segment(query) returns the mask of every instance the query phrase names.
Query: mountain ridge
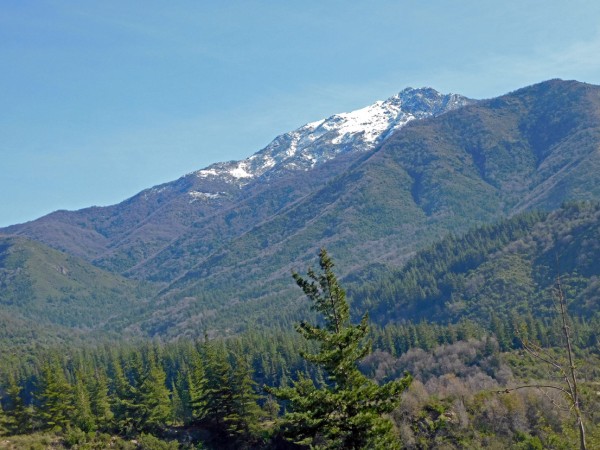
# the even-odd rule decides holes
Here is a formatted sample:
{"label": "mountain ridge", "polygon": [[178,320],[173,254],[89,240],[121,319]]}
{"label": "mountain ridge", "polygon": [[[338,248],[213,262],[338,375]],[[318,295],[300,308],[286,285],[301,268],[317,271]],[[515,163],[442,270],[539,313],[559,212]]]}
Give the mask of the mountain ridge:
{"label": "mountain ridge", "polygon": [[[297,294],[289,280],[289,270],[300,270],[313,263],[317,248],[325,245],[339,263],[341,277],[373,265],[394,266],[403,264],[414,252],[451,233],[461,234],[474,226],[488,224],[530,209],[552,210],[567,200],[600,200],[600,159],[597,149],[600,144],[600,87],[572,81],[550,80],[496,98],[474,102],[433,117],[410,121],[369,147],[320,148],[321,155],[338,154],[306,170],[261,171],[266,165],[257,163],[257,176],[218,179],[209,185],[214,191],[228,194],[205,198],[196,193],[213,173],[200,177],[191,172],[160,192],[146,190],[119,205],[104,209],[83,212],[62,215],[67,227],[53,230],[42,219],[19,230],[28,235],[59,233],[66,244],[73,243],[79,231],[94,244],[94,232],[105,238],[106,252],[100,257],[87,255],[97,266],[135,278],[160,283],[160,293],[147,311],[141,314],[137,325],[146,333],[172,336],[207,331],[235,332],[254,323],[265,323],[264,311],[278,311],[275,320],[284,322],[298,316]],[[225,171],[239,170],[239,166],[222,166]],[[120,230],[121,234],[111,237],[109,231]]]}
{"label": "mountain ridge", "polygon": [[[77,255],[109,270],[125,273],[181,236],[196,222],[233,207],[245,195],[251,195],[255,185],[292,176],[299,177],[298,171],[310,171],[341,156],[368,151],[391,133],[411,121],[443,113],[474,101],[455,94],[444,95],[430,88],[416,89],[408,88],[386,100],[349,113],[336,114],[326,119],[310,123],[277,137],[262,150],[241,161],[220,162],[190,173],[174,181],[149,188],[118,204],[107,207],[92,207],[77,211],[59,211],[25,224],[14,225],[0,230],[9,234],[23,234],[60,250]],[[138,240],[144,245],[135,245]],[[320,176],[328,176],[320,171]]]}
{"label": "mountain ridge", "polygon": [[[529,199],[531,207],[551,210],[567,200],[600,199],[600,181],[594,168],[600,163],[597,151],[600,127],[594,112],[600,102],[599,87],[575,82],[552,81],[519,90],[496,99],[479,102],[434,118],[412,123],[396,133],[375,150],[356,160],[351,168],[295,205],[292,210],[256,227],[215,253],[194,260],[195,267],[171,286],[170,302],[180,298],[195,298],[198,306],[204,304],[226,314],[230,304],[242,309],[240,302],[276,305],[288,296],[286,272],[311,264],[318,246],[325,246],[345,268],[341,274],[346,274],[366,263],[395,264],[404,260],[423,245],[441,238],[449,232],[462,233],[474,226],[493,222],[521,211],[520,202]],[[557,167],[555,188],[536,203],[530,196],[550,177],[535,157],[541,153]],[[529,130],[545,123],[557,127],[562,133],[551,133],[539,143],[540,132],[553,131],[542,128],[532,134]],[[220,292],[219,300],[211,299],[204,292]],[[569,158],[570,154],[583,161],[575,166]],[[268,280],[270,291],[264,289],[264,280]]]}

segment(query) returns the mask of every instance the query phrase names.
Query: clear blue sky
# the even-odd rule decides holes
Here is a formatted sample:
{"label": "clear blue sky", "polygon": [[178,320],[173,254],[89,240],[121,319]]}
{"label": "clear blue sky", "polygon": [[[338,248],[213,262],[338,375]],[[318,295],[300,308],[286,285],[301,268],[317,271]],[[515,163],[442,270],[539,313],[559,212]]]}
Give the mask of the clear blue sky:
{"label": "clear blue sky", "polygon": [[334,113],[352,110],[388,97],[406,87],[431,86],[443,92],[454,92],[477,98],[492,97],[549,78],[574,79],[600,85],[600,1],[505,0],[351,1],[304,0],[299,2],[202,0],[169,2],[114,0],[67,1],[3,0],[0,9],[0,226],[26,221],[55,210],[116,203],[147,187],[171,180],[216,161],[244,158],[265,146],[276,135]]}

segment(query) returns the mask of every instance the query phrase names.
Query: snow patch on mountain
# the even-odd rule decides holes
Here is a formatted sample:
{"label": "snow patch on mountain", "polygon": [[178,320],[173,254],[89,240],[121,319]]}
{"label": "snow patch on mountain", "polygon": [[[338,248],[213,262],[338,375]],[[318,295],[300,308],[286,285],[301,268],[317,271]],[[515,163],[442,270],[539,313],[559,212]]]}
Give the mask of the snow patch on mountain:
{"label": "snow patch on mountain", "polygon": [[189,191],[188,194],[191,198],[190,203],[191,203],[198,200],[209,200],[216,199],[226,194],[222,192],[214,193],[207,192],[193,191]]}
{"label": "snow patch on mountain", "polygon": [[219,174],[219,172],[213,168],[208,168],[210,169],[206,169],[200,170],[194,173],[197,175],[197,176],[202,178],[210,176],[215,176]]}
{"label": "snow patch on mountain", "polygon": [[251,177],[254,175],[253,174],[246,171],[247,162],[242,162],[228,172],[235,178],[246,178]]}

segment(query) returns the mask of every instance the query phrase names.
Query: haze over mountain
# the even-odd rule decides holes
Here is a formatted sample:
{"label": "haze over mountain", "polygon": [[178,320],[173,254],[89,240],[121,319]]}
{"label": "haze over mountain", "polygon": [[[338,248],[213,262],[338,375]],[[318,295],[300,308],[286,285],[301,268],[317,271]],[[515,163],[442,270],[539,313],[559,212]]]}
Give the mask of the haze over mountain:
{"label": "haze over mountain", "polygon": [[[161,290],[155,305],[138,318],[144,331],[151,334],[199,333],[206,329],[234,329],[248,322],[269,322],[296,315],[295,293],[289,294],[289,271],[313,263],[317,247],[326,246],[337,261],[342,275],[374,265],[400,265],[418,249],[452,232],[456,233],[530,209],[554,209],[567,200],[591,200],[600,198],[600,87],[572,81],[551,80],[493,99],[477,102],[455,95],[442,95],[431,89],[408,90],[356,112],[336,115],[279,136],[263,150],[240,162],[218,163],[167,184],[148,189],[118,205],[72,212],[60,211],[28,223],[1,229],[1,233],[25,236],[87,260],[104,269],[133,278],[161,283]],[[279,317],[266,317],[263,311],[276,309]]]}

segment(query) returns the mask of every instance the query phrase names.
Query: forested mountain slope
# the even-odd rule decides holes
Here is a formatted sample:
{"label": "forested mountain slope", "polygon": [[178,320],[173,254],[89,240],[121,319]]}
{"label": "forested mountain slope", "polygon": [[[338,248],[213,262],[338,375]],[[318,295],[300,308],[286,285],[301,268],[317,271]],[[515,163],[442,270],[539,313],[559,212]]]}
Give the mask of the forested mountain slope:
{"label": "forested mountain slope", "polygon": [[352,283],[349,294],[357,310],[370,310],[372,318],[382,323],[406,320],[451,321],[468,318],[487,325],[495,315],[505,321],[515,314],[522,317],[531,314],[538,318],[549,318],[555,315],[552,290],[559,275],[567,296],[570,313],[585,320],[600,314],[600,203],[570,203],[550,213],[527,213],[502,222],[473,230],[461,237],[449,237],[418,253],[403,267],[368,280]]}
{"label": "forested mountain slope", "polygon": [[[311,264],[319,247],[326,247],[338,263],[340,276],[361,272],[370,267],[400,267],[416,251],[451,233],[462,234],[473,227],[494,222],[526,210],[551,210],[568,200],[600,200],[600,87],[572,81],[551,80],[492,99],[474,103],[458,96],[444,96],[432,90],[410,90],[361,110],[315,122],[279,137],[260,152],[241,162],[219,163],[166,184],[145,191],[117,206],[54,214],[26,224],[9,227],[6,232],[37,239],[128,277],[160,282],[160,291],[133,322],[123,321],[130,332],[174,337],[208,332],[233,333],[250,326],[271,326],[295,320],[303,307],[289,278],[290,270],[299,270]],[[92,287],[106,272],[91,273],[81,284]],[[72,297],[83,305],[94,301],[90,293]],[[385,300],[398,320],[403,317],[394,300]],[[428,313],[440,319],[453,316],[431,307]],[[455,310],[460,310],[463,301],[456,301]]]}
{"label": "forested mountain slope", "polygon": [[[600,119],[600,88],[582,83],[554,80],[525,88],[495,99],[479,102],[430,119],[414,121],[392,135],[379,147],[355,160],[346,171],[315,192],[301,199],[214,252],[199,257],[195,268],[167,288],[166,311],[176,312],[179,301],[185,298],[187,324],[193,324],[210,309],[211,316],[226,321],[232,307],[248,319],[255,312],[254,320],[260,320],[263,308],[277,308],[282,314],[293,313],[294,298],[285,292],[290,270],[309,264],[318,247],[325,245],[336,258],[344,275],[372,263],[401,264],[415,250],[451,232],[461,233],[478,224],[490,223],[527,209],[553,209],[566,200],[600,199]],[[158,316],[178,317],[161,311]],[[160,317],[151,321],[160,324]]]}
{"label": "forested mountain slope", "polygon": [[83,338],[92,334],[114,337],[123,330],[140,309],[147,309],[154,290],[150,285],[135,282],[96,267],[79,258],[52,249],[38,242],[22,237],[0,236],[0,322],[3,326],[0,341],[6,340],[11,345],[17,342],[23,343],[46,342],[50,339],[56,342],[77,336]]}

